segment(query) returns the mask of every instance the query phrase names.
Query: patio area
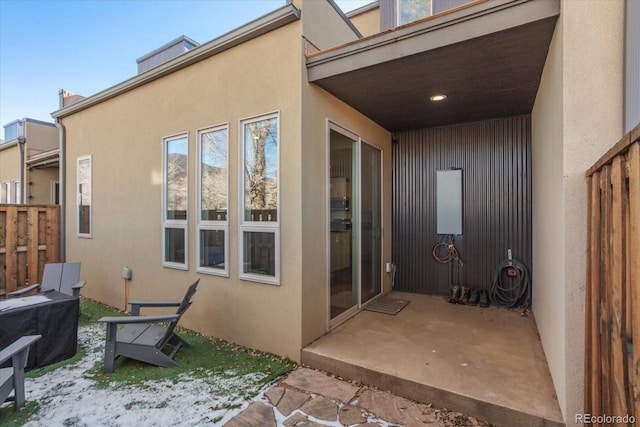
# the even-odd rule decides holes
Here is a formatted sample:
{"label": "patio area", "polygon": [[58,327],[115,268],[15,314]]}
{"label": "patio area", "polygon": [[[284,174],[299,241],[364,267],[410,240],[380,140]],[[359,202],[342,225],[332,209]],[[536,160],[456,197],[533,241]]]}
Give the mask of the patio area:
{"label": "patio area", "polygon": [[485,308],[449,304],[441,297],[395,292],[390,296],[400,299],[410,299],[410,304],[395,316],[366,311],[361,312],[302,350],[301,358],[303,364],[383,389],[407,398],[462,412],[490,422],[495,425],[544,426],[564,425],[546,360],[532,314],[523,317],[520,311],[493,307]]}

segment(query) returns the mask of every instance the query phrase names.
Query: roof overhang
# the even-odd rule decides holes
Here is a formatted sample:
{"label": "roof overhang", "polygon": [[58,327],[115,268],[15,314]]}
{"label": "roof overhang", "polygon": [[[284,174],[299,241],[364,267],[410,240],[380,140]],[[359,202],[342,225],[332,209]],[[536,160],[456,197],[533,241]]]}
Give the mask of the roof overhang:
{"label": "roof overhang", "polygon": [[27,166],[30,168],[34,168],[55,167],[59,165],[59,148],[46,151],[30,156],[26,161]]}
{"label": "roof overhang", "polygon": [[[391,131],[398,131],[453,124],[528,113],[532,110],[557,18],[560,13],[560,0],[482,0],[360,40],[307,56],[308,79]],[[431,102],[429,97],[438,93],[446,94],[446,100],[439,103]]]}

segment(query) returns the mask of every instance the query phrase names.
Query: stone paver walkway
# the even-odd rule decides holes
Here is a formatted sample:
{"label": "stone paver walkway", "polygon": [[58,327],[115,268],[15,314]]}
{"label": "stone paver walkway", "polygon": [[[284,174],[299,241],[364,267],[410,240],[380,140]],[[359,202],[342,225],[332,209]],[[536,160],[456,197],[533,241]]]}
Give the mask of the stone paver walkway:
{"label": "stone paver walkway", "polygon": [[228,422],[226,427],[247,427],[360,426],[405,426],[410,427],[435,426],[490,426],[485,422],[478,422],[475,418],[443,409],[433,408],[429,405],[414,402],[374,388],[343,380],[312,369],[301,367],[292,372],[277,384],[258,397],[242,412]]}

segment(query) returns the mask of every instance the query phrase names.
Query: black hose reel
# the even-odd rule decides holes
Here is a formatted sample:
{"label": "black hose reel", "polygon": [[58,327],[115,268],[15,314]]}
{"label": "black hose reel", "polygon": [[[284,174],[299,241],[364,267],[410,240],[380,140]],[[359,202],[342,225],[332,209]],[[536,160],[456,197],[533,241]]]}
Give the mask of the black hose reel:
{"label": "black hose reel", "polygon": [[531,307],[531,285],[529,272],[524,264],[519,261],[512,259],[508,259],[498,264],[495,269],[489,292],[490,299],[493,304],[499,306],[509,308],[517,307],[527,309]]}

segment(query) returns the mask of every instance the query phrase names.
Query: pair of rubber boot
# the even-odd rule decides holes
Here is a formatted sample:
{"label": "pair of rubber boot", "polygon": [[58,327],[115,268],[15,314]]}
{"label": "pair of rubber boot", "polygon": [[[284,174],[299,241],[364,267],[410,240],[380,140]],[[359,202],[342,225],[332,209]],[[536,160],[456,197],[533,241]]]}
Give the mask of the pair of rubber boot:
{"label": "pair of rubber boot", "polygon": [[450,290],[449,303],[456,303],[474,306],[478,305],[483,308],[487,308],[490,304],[487,291],[463,286],[453,285]]}

